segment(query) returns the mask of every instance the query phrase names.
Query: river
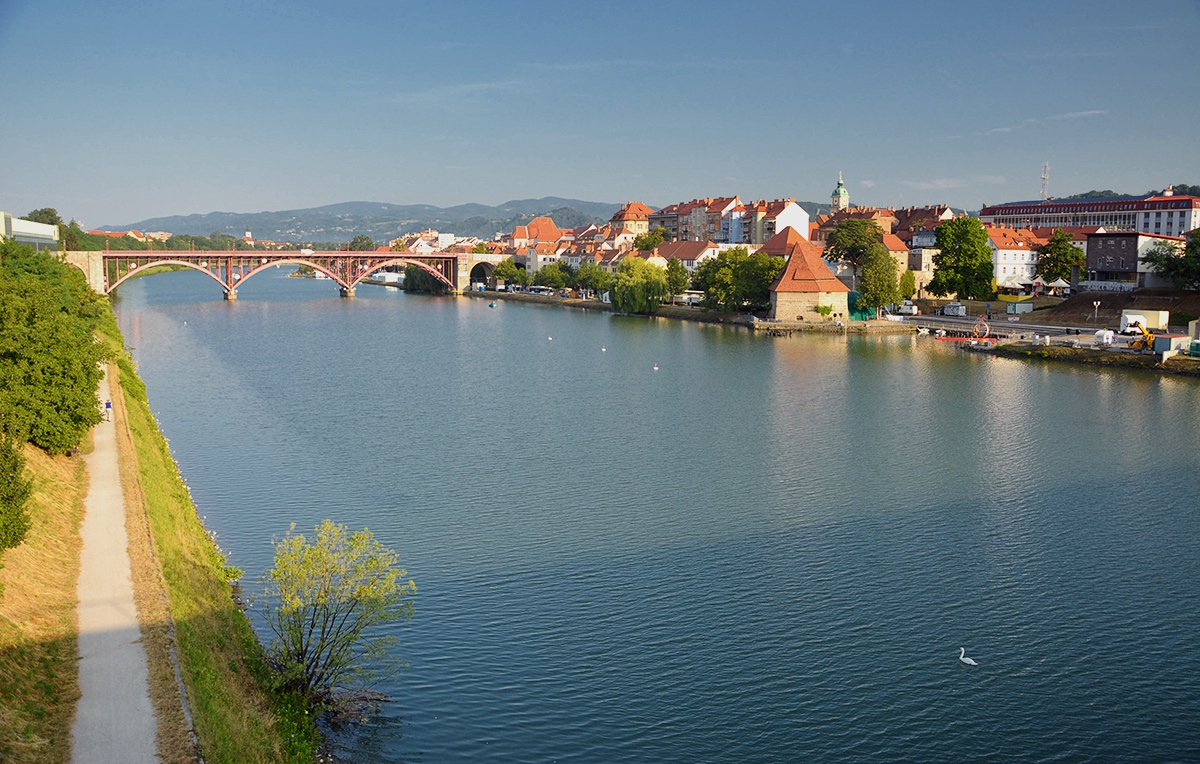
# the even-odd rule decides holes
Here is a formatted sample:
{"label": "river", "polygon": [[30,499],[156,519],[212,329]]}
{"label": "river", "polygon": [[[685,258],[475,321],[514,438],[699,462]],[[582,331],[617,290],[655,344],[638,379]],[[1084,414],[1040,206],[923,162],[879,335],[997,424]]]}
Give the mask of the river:
{"label": "river", "polygon": [[[1197,380],[967,355],[927,337],[757,336],[743,329],[465,298],[432,298],[362,285],[355,300],[341,300],[331,282],[290,278],[274,269],[247,282],[231,304],[204,275],[183,271],[136,279],[121,286],[117,312],[156,414],[201,513],[250,586],[270,563],[272,539],[328,518],[373,532],[396,551],[419,588],[415,618],[395,630],[408,668],[383,689],[395,698],[371,724],[334,737],[345,761],[665,762],[916,761],[1193,761],[1200,757],[1200,390]],[[960,646],[980,665],[959,664]]]}

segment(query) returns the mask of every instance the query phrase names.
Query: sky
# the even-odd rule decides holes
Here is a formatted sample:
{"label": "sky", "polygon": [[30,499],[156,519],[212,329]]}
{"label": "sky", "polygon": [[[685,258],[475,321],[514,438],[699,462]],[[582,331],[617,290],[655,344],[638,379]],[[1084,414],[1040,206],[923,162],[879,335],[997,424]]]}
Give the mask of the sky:
{"label": "sky", "polygon": [[269,2],[0,0],[0,209],[19,214],[48,205],[88,226],[115,226],[163,215],[295,209],[349,201],[450,205],[553,196],[617,203],[635,199],[657,206],[707,196],[827,201],[841,171],[854,204],[901,206],[945,203],[964,208],[1040,197],[1042,166],[1050,163],[1050,194],[1060,196],[1099,188],[1139,194],[1174,183],[1200,184],[1200,56],[1200,0],[964,3],[827,2],[537,2],[365,0]]}

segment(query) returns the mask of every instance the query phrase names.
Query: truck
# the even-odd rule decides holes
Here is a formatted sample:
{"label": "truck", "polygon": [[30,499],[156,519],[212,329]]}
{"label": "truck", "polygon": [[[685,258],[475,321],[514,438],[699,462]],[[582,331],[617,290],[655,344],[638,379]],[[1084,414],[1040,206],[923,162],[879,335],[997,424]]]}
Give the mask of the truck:
{"label": "truck", "polygon": [[959,302],[950,302],[942,308],[943,315],[952,316],[967,316],[966,306]]}

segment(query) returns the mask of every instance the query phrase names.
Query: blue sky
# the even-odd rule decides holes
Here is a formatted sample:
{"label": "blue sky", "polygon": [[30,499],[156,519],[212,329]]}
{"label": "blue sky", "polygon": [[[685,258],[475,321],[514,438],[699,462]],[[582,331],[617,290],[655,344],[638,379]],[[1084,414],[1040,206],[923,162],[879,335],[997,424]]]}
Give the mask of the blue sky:
{"label": "blue sky", "polygon": [[92,227],[172,214],[288,209],[355,200],[447,205],[552,195],[615,202],[638,199],[657,205],[708,195],[827,200],[841,170],[855,204],[904,205],[944,202],[963,207],[1038,197],[1042,163],[1051,163],[1050,193],[1062,196],[1095,188],[1139,193],[1174,182],[1200,183],[1200,56],[1200,1],[947,3],[661,2],[654,3],[478,2],[77,2],[0,0],[0,76],[4,84],[0,208],[20,214],[47,205]]}

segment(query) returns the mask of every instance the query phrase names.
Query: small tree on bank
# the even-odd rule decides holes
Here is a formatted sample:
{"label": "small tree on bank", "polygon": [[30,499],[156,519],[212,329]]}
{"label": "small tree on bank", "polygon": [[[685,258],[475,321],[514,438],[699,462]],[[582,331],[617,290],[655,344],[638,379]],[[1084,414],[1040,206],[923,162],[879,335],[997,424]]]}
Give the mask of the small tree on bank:
{"label": "small tree on bank", "polygon": [[895,261],[881,242],[875,242],[868,250],[862,266],[862,276],[858,304],[859,308],[875,308],[877,316],[880,308],[898,301],[901,295],[897,282]]}
{"label": "small tree on bank", "polygon": [[615,282],[612,288],[612,301],[615,308],[621,312],[653,314],[668,296],[669,291],[666,270],[641,258],[631,255],[624,258],[618,266]]}
{"label": "small tree on bank", "polygon": [[395,674],[404,664],[387,653],[398,642],[392,634],[368,638],[365,632],[377,626],[411,619],[416,585],[399,565],[398,556],[375,539],[368,529],[350,534],[345,526],[326,520],[316,527],[312,540],[291,530],[275,547],[274,566],[267,573],[263,601],[263,615],[275,637],[266,654],[286,689],[299,693],[312,707],[325,707],[337,700],[338,695],[367,687],[379,679]]}
{"label": "small tree on bank", "polygon": [[1073,245],[1071,235],[1066,233],[1063,228],[1057,228],[1047,243],[1037,249],[1038,256],[1034,274],[1049,282],[1059,279],[1070,279],[1072,266],[1082,266],[1086,264],[1086,255],[1083,250]]}
{"label": "small tree on bank", "polygon": [[686,290],[690,282],[690,276],[686,268],[680,260],[676,258],[670,258],[667,262],[667,277],[668,289],[672,298],[676,295],[680,294]]}
{"label": "small tree on bank", "polygon": [[903,299],[909,300],[915,295],[917,290],[915,276],[912,270],[906,270],[900,275],[899,286],[900,294]]}
{"label": "small tree on bank", "polygon": [[953,293],[960,298],[982,297],[991,293],[994,270],[988,240],[988,234],[980,220],[974,218],[960,217],[940,225],[936,230],[936,246],[940,251],[933,256],[934,276],[928,287],[932,294],[941,296]]}
{"label": "small tree on bank", "polygon": [[1181,249],[1176,242],[1160,241],[1147,251],[1143,259],[1157,274],[1172,281],[1176,289],[1185,290],[1200,290],[1200,231],[1193,231],[1188,236],[1185,244]]}

